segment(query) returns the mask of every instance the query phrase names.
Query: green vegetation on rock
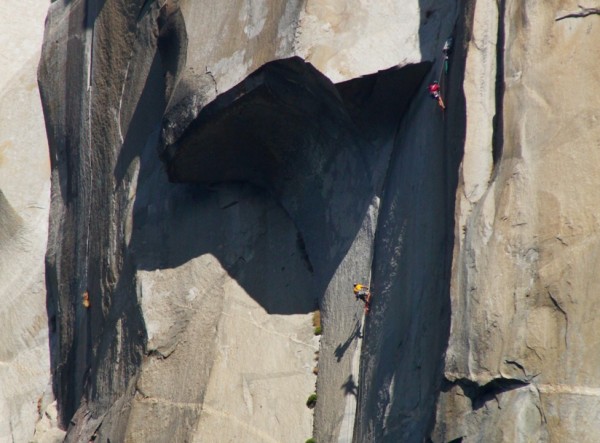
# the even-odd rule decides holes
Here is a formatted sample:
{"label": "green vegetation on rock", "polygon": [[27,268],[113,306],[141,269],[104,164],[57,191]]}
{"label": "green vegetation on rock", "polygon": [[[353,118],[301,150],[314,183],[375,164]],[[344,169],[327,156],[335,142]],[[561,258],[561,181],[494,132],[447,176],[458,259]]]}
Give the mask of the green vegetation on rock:
{"label": "green vegetation on rock", "polygon": [[316,393],[312,393],[308,398],[306,402],[307,407],[312,409],[313,408],[316,406],[317,399],[317,395]]}
{"label": "green vegetation on rock", "polygon": [[313,318],[314,334],[315,335],[317,336],[322,334],[322,330],[321,319],[320,310],[316,310],[313,314]]}

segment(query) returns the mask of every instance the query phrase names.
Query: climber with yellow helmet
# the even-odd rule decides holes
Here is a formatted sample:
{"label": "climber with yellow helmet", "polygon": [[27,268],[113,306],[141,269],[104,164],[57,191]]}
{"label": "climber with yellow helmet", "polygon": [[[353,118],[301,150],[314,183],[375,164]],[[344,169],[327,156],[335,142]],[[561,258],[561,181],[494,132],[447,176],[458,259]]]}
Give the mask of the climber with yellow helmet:
{"label": "climber with yellow helmet", "polygon": [[356,282],[353,286],[353,290],[356,300],[360,300],[364,302],[365,306],[365,313],[369,313],[370,309],[371,292],[369,287],[365,285]]}
{"label": "climber with yellow helmet", "polygon": [[366,303],[369,295],[369,287],[366,286],[358,283],[355,283],[353,287],[353,291],[355,296],[357,300],[361,300]]}

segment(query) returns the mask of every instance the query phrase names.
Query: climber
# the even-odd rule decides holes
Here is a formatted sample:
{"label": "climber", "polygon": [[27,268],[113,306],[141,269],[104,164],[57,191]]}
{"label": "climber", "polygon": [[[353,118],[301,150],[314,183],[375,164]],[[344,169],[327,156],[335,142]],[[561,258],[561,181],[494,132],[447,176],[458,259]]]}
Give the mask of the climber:
{"label": "climber", "polygon": [[445,59],[447,60],[450,54],[452,53],[454,40],[452,36],[449,36],[446,40],[443,47],[442,51]]}
{"label": "climber", "polygon": [[361,300],[364,302],[364,306],[365,314],[368,314],[370,311],[371,299],[372,295],[371,291],[369,287],[358,283],[354,283],[353,290],[356,300]]}
{"label": "climber", "polygon": [[82,295],[82,303],[85,308],[89,308],[90,306],[89,293],[86,289]]}
{"label": "climber", "polygon": [[358,283],[355,283],[353,289],[354,294],[357,300],[361,300],[366,304],[369,297],[370,293],[369,287],[366,286]]}
{"label": "climber", "polygon": [[442,109],[446,109],[440,93],[440,86],[438,81],[435,81],[429,85],[428,88],[429,93],[432,98],[437,100],[439,105]]}
{"label": "climber", "polygon": [[428,86],[428,90],[432,98],[437,99],[435,100],[439,99],[440,95],[440,86],[438,81],[435,81]]}
{"label": "climber", "polygon": [[444,57],[443,61],[444,69],[445,74],[448,75],[449,67],[449,55],[452,53],[454,40],[452,36],[449,36],[446,40],[443,47],[442,52]]}

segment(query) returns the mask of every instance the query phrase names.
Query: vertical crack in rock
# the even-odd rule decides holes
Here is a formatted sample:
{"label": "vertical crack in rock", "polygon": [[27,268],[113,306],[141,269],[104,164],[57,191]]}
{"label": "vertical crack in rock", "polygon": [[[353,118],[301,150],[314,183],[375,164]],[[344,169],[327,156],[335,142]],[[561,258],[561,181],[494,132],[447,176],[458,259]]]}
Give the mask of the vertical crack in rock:
{"label": "vertical crack in rock", "polygon": [[[457,16],[465,5],[461,1],[446,17],[440,18],[442,10],[433,11],[428,2],[420,2],[422,49],[429,54],[432,48],[438,47],[439,55],[427,81],[437,80],[444,71],[441,51],[445,41],[452,33],[455,43],[445,84],[447,108],[444,113],[424,95],[413,101],[395,136],[393,153],[388,166],[376,232],[372,282],[375,293],[373,307],[367,319],[361,364],[359,403],[354,437],[356,441],[392,441],[415,442],[426,441],[435,424],[435,408],[443,373],[443,356],[448,344],[450,313],[450,286],[452,255],[454,240],[454,204],[458,180],[458,167],[462,158],[465,135],[465,100],[463,90],[465,41],[463,15]],[[439,38],[437,44],[427,30],[437,20],[444,22],[443,31],[437,30]]]}
{"label": "vertical crack in rock", "polygon": [[168,1],[159,8],[159,14],[157,19],[158,31],[157,46],[166,75],[165,81],[166,83],[165,96],[170,97],[177,84],[178,78],[186,63],[187,45],[187,33],[185,27],[185,22],[182,14],[175,1]]}
{"label": "vertical crack in rock", "polygon": [[504,102],[505,80],[504,68],[505,44],[506,34],[505,27],[506,0],[498,0],[498,31],[496,46],[496,111],[493,122],[494,132],[492,143],[492,155],[494,167],[498,164],[502,156],[504,140]]}

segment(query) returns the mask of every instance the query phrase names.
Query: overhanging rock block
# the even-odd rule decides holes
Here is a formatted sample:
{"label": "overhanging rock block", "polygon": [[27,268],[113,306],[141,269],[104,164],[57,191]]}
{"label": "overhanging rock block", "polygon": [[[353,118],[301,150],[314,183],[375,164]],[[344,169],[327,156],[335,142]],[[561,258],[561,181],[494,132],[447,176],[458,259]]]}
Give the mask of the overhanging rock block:
{"label": "overhanging rock block", "polygon": [[312,265],[327,280],[349,247],[360,226],[385,169],[379,159],[389,157],[390,147],[376,142],[377,137],[363,129],[375,119],[384,127],[397,125],[429,68],[430,62],[392,69],[341,84],[337,86],[310,64],[297,57],[267,63],[234,87],[203,107],[193,121],[185,127],[179,124],[178,114],[188,112],[175,105],[163,121],[161,156],[166,163],[170,181],[205,184],[233,181],[248,182],[269,190],[288,213],[302,234]]}

